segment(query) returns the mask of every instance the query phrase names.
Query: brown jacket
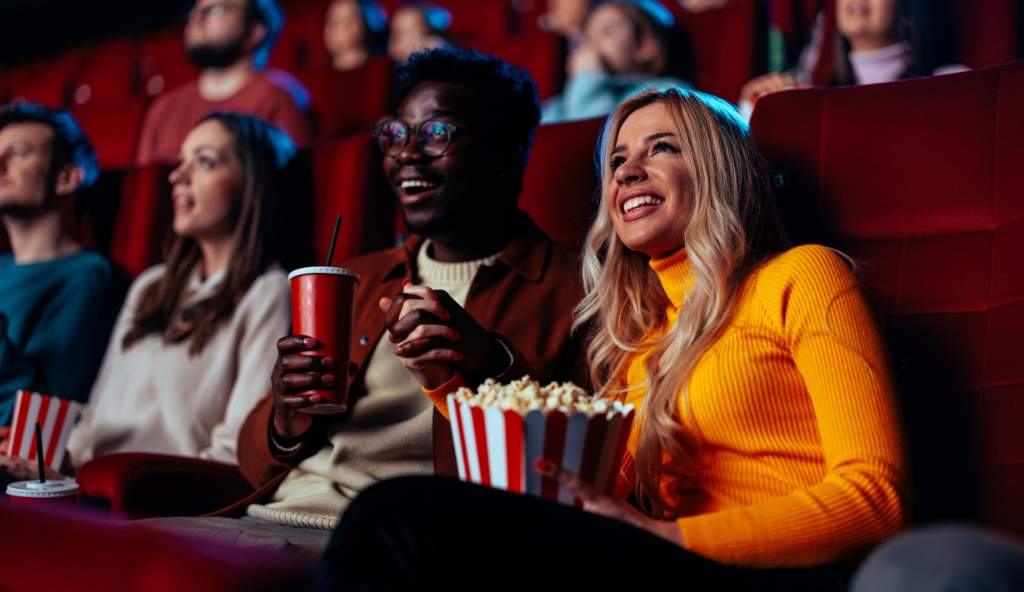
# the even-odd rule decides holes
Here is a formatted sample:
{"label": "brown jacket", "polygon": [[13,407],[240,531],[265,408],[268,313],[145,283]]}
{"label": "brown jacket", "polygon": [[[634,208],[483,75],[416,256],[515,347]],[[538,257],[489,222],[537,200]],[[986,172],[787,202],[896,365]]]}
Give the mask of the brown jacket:
{"label": "brown jacket", "polygon": [[[570,380],[589,388],[582,338],[570,334],[572,311],[582,296],[578,257],[552,241],[524,215],[522,229],[499,255],[496,265],[482,267],[472,282],[465,304],[467,311],[486,329],[500,334],[515,349],[515,363],[498,380],[506,381],[528,374],[539,380]],[[360,397],[365,395],[363,372],[375,345],[385,332],[384,316],[377,307],[379,298],[399,293],[405,280],[414,278],[416,254],[424,239],[415,235],[399,247],[358,257],[346,263],[345,267],[359,274],[361,279],[356,294],[352,354],[350,369],[350,400],[357,404]],[[274,454],[269,439],[273,395],[269,393],[248,417],[239,434],[238,454],[241,473],[257,489],[252,495],[216,513],[223,515],[243,512],[247,505],[267,500],[291,468],[329,443],[315,426],[301,449],[285,458]],[[434,410],[434,443],[435,471],[440,474],[455,474],[455,462],[448,422]],[[332,421],[319,415],[318,422]]]}

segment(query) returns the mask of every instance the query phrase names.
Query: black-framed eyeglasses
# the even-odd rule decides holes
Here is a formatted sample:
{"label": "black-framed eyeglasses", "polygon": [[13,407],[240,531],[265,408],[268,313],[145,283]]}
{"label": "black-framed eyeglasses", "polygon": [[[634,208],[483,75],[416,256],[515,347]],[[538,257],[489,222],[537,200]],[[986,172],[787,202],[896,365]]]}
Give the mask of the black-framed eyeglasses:
{"label": "black-framed eyeglasses", "polygon": [[451,123],[434,119],[426,120],[415,126],[410,126],[396,119],[389,119],[378,124],[373,130],[373,135],[377,140],[381,150],[386,155],[394,155],[400,152],[408,144],[411,135],[415,135],[421,149],[424,154],[431,157],[438,157],[443,155],[449,150],[453,136],[459,128]]}

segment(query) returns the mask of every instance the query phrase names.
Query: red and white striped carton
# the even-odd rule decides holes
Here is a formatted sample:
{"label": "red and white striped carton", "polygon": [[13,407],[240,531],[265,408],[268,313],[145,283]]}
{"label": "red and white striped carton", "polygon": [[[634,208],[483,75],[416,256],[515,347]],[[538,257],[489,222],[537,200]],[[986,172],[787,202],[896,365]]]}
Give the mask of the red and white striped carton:
{"label": "red and white striped carton", "polygon": [[40,423],[42,431],[42,440],[45,464],[55,470],[59,470],[66,450],[67,442],[71,430],[82,410],[82,404],[53,396],[22,390],[16,392],[15,406],[8,446],[7,455],[34,461],[36,457],[36,447],[34,427],[36,422]]}
{"label": "red and white striped carton", "polygon": [[566,413],[556,410],[549,411],[533,410],[524,414],[512,409],[503,410],[497,405],[480,406],[457,401],[454,394],[448,394],[447,401],[458,470],[460,479],[513,492],[534,494],[569,505],[579,505],[579,501],[552,479],[541,476],[535,468],[535,461],[541,457],[558,463],[564,468],[579,475],[585,482],[610,495],[614,493],[617,473],[623,457],[635,414],[633,405],[616,405],[608,412],[589,415],[582,412]]}

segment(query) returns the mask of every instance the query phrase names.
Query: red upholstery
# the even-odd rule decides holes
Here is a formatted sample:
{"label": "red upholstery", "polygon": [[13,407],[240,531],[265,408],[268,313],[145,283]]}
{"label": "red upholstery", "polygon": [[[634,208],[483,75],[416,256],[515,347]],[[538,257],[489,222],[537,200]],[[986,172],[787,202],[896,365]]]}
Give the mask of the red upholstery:
{"label": "red upholstery", "polygon": [[139,136],[147,108],[147,100],[143,97],[130,97],[115,101],[106,101],[90,100],[85,104],[72,106],[71,110],[96,150],[100,165],[104,169],[123,169],[134,165]]}
{"label": "red upholstery", "polygon": [[539,126],[524,180],[524,185],[519,204],[521,209],[529,213],[535,222],[556,241],[572,248],[581,247],[596,207],[596,171],[594,163],[595,148],[604,119],[597,118],[587,120]]}
{"label": "red upholstery", "polygon": [[318,138],[336,138],[356,131],[369,130],[388,109],[393,72],[390,62],[385,58],[375,58],[359,69],[347,72],[337,72],[325,67],[309,69],[299,72],[299,76],[311,94],[311,109]]}
{"label": "red upholstery", "polygon": [[85,464],[75,476],[83,495],[109,501],[112,513],[120,517],[141,518],[160,516],[191,516],[203,514],[225,507],[251,493],[253,489],[241,475],[236,466],[191,458],[158,454],[136,453],[121,453],[100,457]]}
{"label": "red upholstery", "polygon": [[176,591],[207,592],[309,590],[314,569],[310,562],[292,555],[225,546],[208,541],[179,537],[139,525],[108,521],[72,508],[17,508],[0,501],[0,522],[3,532],[0,542],[1,585],[6,592],[33,592],[56,590],[74,590],[78,592],[168,592]]}
{"label": "red upholstery", "polygon": [[488,36],[479,38],[472,46],[481,51],[494,54],[513,64],[527,69],[538,85],[540,97],[543,100],[560,93],[565,81],[565,71],[566,49],[565,44],[559,36],[550,33],[538,32],[528,36],[514,37],[502,37]]}
{"label": "red upholstery", "polygon": [[141,42],[141,59],[140,64],[142,92],[150,96],[156,96],[173,89],[195,78],[199,73],[187,59],[185,53],[182,28],[180,24],[175,24],[161,31],[147,34]]}
{"label": "red upholstery", "polygon": [[861,268],[867,287],[884,313],[894,364],[900,385],[915,472],[919,518],[981,517],[988,525],[1024,536],[1024,444],[1019,427],[1024,424],[1024,366],[1020,362],[1020,336],[1024,330],[1024,203],[1024,145],[1018,139],[1024,124],[1024,61],[1003,67],[898,83],[829,90],[790,91],[760,100],[752,122],[756,137],[772,162],[793,174],[781,201],[795,228],[810,239],[829,239],[863,262]]}
{"label": "red upholstery", "polygon": [[339,235],[333,262],[338,263],[349,257],[393,245],[394,241],[394,198],[384,188],[379,155],[368,131],[341,140],[315,147],[313,157],[315,187],[313,235],[317,261],[325,261],[328,250],[335,216],[340,213],[344,220]]}
{"label": "red upholstery", "polygon": [[139,46],[134,38],[118,38],[78,50],[82,53],[82,63],[70,82],[70,97],[72,105],[81,105],[93,103],[113,103],[130,100],[139,91]]}
{"label": "red upholstery", "polygon": [[292,72],[312,66],[322,66],[326,64],[326,52],[323,42],[323,32],[326,9],[330,0],[303,0],[290,2],[284,5],[285,13],[285,23],[280,35],[276,42],[269,62],[271,66]]}
{"label": "red upholstery", "polygon": [[110,256],[112,260],[132,276],[137,275],[150,266],[160,261],[164,241],[170,229],[173,210],[170,195],[170,186],[167,180],[170,168],[160,165],[154,165],[127,172],[123,179],[120,204]]}
{"label": "red upholstery", "polygon": [[1017,0],[988,0],[982,4],[974,0],[953,0],[952,4],[954,20],[957,25],[959,53],[961,63],[976,68],[1006,63],[1020,56],[1018,49],[1018,41],[1020,33],[1017,29],[1023,8]]}
{"label": "red upholstery", "polygon": [[10,71],[7,76],[8,93],[7,100],[26,100],[39,102],[50,107],[63,107],[66,101],[70,80],[80,65],[82,57],[78,52],[69,52],[59,57],[45,61],[24,64]]}
{"label": "red upholstery", "polygon": [[692,13],[676,9],[680,22],[689,39],[695,73],[692,81],[698,89],[721,97],[730,101],[736,101],[744,84],[763,70],[764,53],[763,26],[759,11],[759,3],[755,0],[738,0],[721,8]]}

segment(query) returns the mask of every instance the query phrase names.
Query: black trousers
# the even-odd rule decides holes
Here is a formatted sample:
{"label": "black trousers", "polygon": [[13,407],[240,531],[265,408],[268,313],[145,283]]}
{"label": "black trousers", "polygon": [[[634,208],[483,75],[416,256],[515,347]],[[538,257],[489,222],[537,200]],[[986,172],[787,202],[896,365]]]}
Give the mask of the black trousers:
{"label": "black trousers", "polygon": [[332,537],[321,563],[321,590],[381,591],[422,589],[455,590],[543,590],[553,588],[591,590],[660,588],[684,590],[845,590],[850,570],[832,566],[809,569],[755,570],[722,565],[685,550],[643,530],[622,522],[532,496],[514,494],[443,477],[421,476],[390,479],[371,486],[353,501]]}

